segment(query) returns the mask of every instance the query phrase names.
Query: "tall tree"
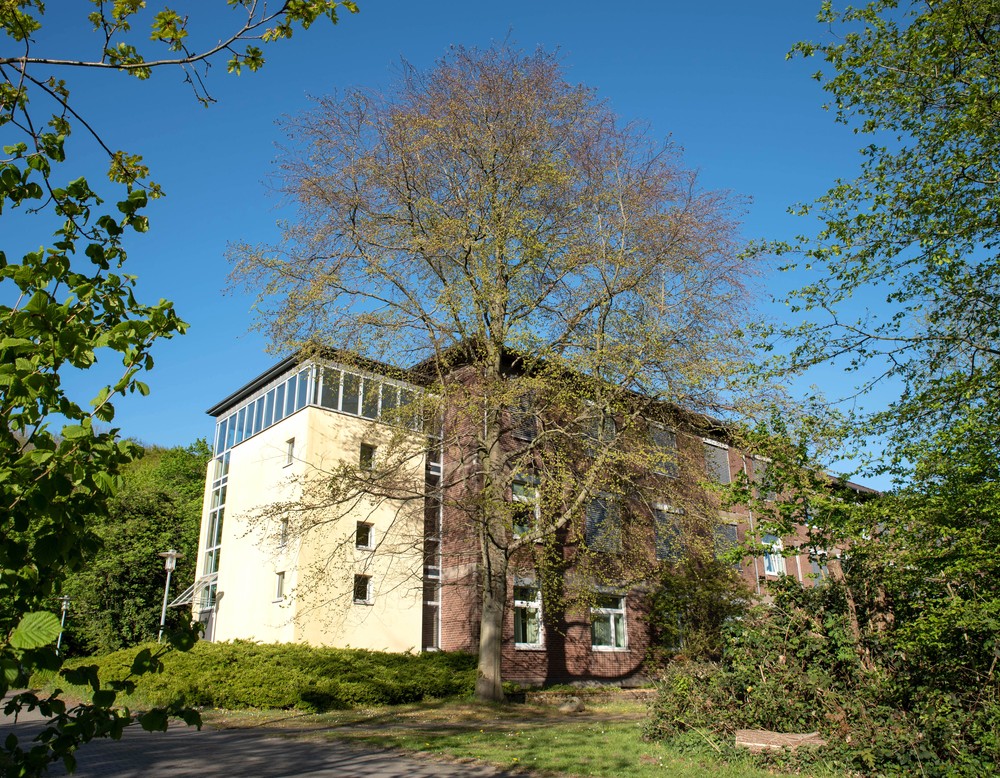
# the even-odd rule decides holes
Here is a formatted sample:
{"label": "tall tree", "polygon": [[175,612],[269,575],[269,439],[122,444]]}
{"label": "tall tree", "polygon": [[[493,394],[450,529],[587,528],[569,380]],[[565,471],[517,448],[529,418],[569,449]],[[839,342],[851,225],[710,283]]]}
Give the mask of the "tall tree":
{"label": "tall tree", "polygon": [[[1000,136],[996,96],[1000,86],[1000,8],[987,0],[881,0],[839,12],[825,1],[819,19],[839,34],[827,43],[799,43],[792,52],[824,58],[826,64],[816,75],[830,95],[837,120],[868,140],[859,177],[840,181],[814,205],[801,209],[817,216],[825,226],[815,239],[805,243],[805,264],[819,275],[818,280],[798,291],[792,303],[811,319],[802,328],[785,332],[798,340],[791,364],[795,370],[836,358],[863,372],[862,391],[887,378],[901,391],[892,405],[868,418],[858,429],[887,435],[889,445],[884,465],[902,474],[920,455],[924,442],[969,410],[993,402],[1000,379],[1000,235],[994,215],[1000,205]],[[847,309],[853,297],[863,294],[868,309],[864,318],[853,318]]]}
{"label": "tall tree", "polygon": [[[156,553],[174,549],[181,553],[174,576],[175,583],[193,578],[198,547],[206,466],[211,452],[203,439],[188,447],[149,447],[123,470],[121,483],[108,502],[107,514],[93,518],[92,527],[101,547],[86,558],[80,570],[69,575],[61,590],[71,598],[71,616],[64,642],[85,653],[105,653],[156,638],[165,584],[164,564]],[[171,627],[190,614],[168,611]]]}
{"label": "tall tree", "polygon": [[[115,396],[148,391],[140,375],[151,367],[154,341],[183,332],[185,327],[167,300],[148,306],[134,297],[134,278],[124,272],[126,235],[147,230],[146,200],[161,194],[138,155],[109,148],[100,135],[101,116],[75,101],[66,78],[80,68],[146,79],[154,68],[182,69],[202,101],[211,100],[203,88],[204,66],[212,59],[228,55],[230,71],[253,70],[264,64],[259,42],[290,37],[296,26],[307,27],[322,16],[335,20],[338,8],[354,9],[354,4],[323,0],[281,3],[270,11],[254,0],[227,3],[238,16],[232,30],[203,50],[189,44],[187,18],[173,10],[147,11],[144,2],[96,0],[79,11],[81,28],[92,27],[91,55],[47,50],[37,39],[47,19],[43,0],[8,0],[0,4],[0,99],[0,211],[7,217],[55,221],[51,243],[16,260],[0,251],[0,497],[0,692],[22,684],[35,668],[60,666],[54,649],[59,619],[48,611],[66,573],[77,569],[97,541],[86,519],[103,512],[119,471],[137,453],[134,444],[120,440],[116,429],[100,427],[113,421]],[[72,751],[89,737],[119,733],[132,716],[113,709],[114,691],[95,689],[94,704],[67,713],[60,699],[42,701],[42,711],[55,717],[55,726],[29,751],[5,741],[0,759],[5,772],[34,774],[58,757],[72,765]],[[102,208],[106,193],[83,178],[63,180],[69,134],[79,128],[108,155],[113,207]],[[89,369],[99,360],[121,360],[120,377],[86,397],[72,394],[62,380],[65,374]],[[33,694],[22,694],[7,705],[12,710],[40,704]],[[144,720],[151,727],[164,727],[166,721],[158,714]],[[73,36],[73,46],[85,47],[86,35]],[[137,40],[133,26],[149,35]],[[158,48],[165,57],[149,56]]]}
{"label": "tall tree", "polygon": [[[402,368],[419,361],[444,417],[444,448],[453,464],[443,486],[447,506],[474,535],[478,556],[481,622],[478,697],[501,700],[500,648],[510,575],[521,565],[544,566],[546,543],[582,540],[584,509],[601,492],[607,501],[621,500],[642,482],[639,474],[678,467],[669,405],[725,413],[723,389],[742,353],[738,330],[745,277],[754,263],[739,255],[735,217],[739,199],[699,188],[695,175],[681,167],[677,148],[653,140],[642,125],[622,125],[591,89],[567,83],[556,55],[496,46],[485,50],[456,48],[426,73],[404,65],[399,81],[385,94],[359,89],[319,100],[314,110],[287,125],[292,144],[281,162],[281,188],[298,206],[301,220],[287,225],[284,243],[275,247],[236,246],[235,278],[260,295],[263,323],[278,348],[329,346]],[[626,556],[590,565],[614,577],[627,578]],[[667,425],[659,439],[651,440],[649,417]]]}

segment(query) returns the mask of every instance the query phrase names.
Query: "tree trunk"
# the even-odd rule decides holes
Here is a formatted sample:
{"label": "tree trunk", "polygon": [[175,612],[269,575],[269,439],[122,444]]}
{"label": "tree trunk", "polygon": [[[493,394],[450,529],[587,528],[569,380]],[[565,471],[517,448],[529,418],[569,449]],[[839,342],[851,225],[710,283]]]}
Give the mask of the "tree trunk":
{"label": "tree trunk", "polygon": [[[507,589],[507,565],[503,554],[487,545],[482,574],[481,614],[478,668],[475,695],[478,700],[499,702],[505,699],[502,685],[501,660],[503,637],[503,628]],[[484,539],[487,544],[490,540]]]}

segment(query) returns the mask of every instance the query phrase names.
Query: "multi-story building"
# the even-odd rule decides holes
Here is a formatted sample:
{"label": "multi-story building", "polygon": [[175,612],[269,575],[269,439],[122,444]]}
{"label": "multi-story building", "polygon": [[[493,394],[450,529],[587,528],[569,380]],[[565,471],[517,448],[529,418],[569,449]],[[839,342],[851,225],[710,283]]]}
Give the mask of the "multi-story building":
{"label": "multi-story building", "polygon": [[[208,410],[217,419],[213,455],[207,478],[196,582],[177,603],[189,601],[209,640],[245,639],[366,648],[392,651],[477,650],[479,622],[478,576],[481,556],[475,535],[446,491],[475,488],[473,480],[463,478],[458,459],[415,411],[423,391],[417,373],[405,374],[374,363],[350,367],[332,360],[291,358],[282,361]],[[542,582],[515,564],[504,628],[503,677],[528,683],[592,679],[625,682],[641,677],[649,643],[647,587],[634,579],[620,585],[594,584],[588,599],[545,611]],[[682,432],[652,423],[648,434],[667,454],[650,478],[678,479],[677,448],[700,461],[711,478],[725,485],[739,472],[758,480],[767,464],[694,429]],[[575,546],[587,545],[612,555],[622,547],[609,546],[602,532],[615,521],[621,506],[598,494],[587,505],[576,537],[563,530],[556,543],[567,581],[576,576]],[[646,522],[631,543],[647,549],[651,564],[675,558],[680,551],[676,528],[682,509],[666,499],[646,503]],[[759,580],[788,573],[807,585],[822,570],[806,555],[782,553],[782,538],[767,536],[768,553],[745,559],[739,568],[749,587],[759,587]],[[713,540],[721,546],[737,546],[754,528],[754,515],[746,509],[718,513]],[[535,485],[527,478],[513,481],[508,499],[524,505],[527,513],[538,509]],[[392,483],[368,477],[370,472],[387,470],[385,458],[391,456]]]}

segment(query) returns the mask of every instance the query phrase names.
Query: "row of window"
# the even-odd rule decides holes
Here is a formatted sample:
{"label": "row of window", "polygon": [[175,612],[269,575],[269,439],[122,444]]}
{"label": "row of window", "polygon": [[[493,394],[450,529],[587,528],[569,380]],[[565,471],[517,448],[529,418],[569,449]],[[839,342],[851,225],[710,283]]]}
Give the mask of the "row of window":
{"label": "row of window", "polygon": [[423,421],[418,401],[420,395],[414,387],[377,376],[372,376],[351,372],[335,366],[314,364],[305,367],[262,394],[236,409],[217,423],[215,453],[219,455],[241,442],[277,423],[307,405],[313,405],[368,419],[380,419],[404,424],[413,429],[422,429]]}
{"label": "row of window", "polygon": [[[598,594],[590,609],[591,631],[591,647],[596,650],[618,650],[627,648],[625,597],[621,595]],[[521,585],[514,586],[514,632],[515,648],[536,649],[544,647],[544,630],[540,589],[536,585]]]}

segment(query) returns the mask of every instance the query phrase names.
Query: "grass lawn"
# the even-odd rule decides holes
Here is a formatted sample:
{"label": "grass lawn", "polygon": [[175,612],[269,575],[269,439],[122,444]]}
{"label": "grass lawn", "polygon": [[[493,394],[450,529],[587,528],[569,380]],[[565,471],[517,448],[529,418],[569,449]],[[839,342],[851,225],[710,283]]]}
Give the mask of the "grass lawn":
{"label": "grass lawn", "polygon": [[297,736],[329,737],[457,759],[485,762],[512,771],[521,770],[551,775],[604,776],[611,778],[700,778],[709,774],[714,778],[761,778],[776,775],[746,763],[724,763],[711,757],[685,755],[642,739],[642,725],[646,712],[644,704],[636,702],[593,703],[583,714],[561,714],[553,707],[537,705],[487,705],[464,701],[440,701],[411,705],[320,714],[305,714],[276,711],[217,713],[206,714],[206,724],[219,727],[264,727]]}

